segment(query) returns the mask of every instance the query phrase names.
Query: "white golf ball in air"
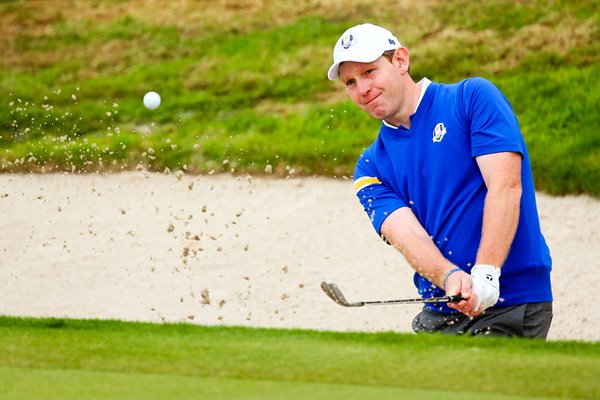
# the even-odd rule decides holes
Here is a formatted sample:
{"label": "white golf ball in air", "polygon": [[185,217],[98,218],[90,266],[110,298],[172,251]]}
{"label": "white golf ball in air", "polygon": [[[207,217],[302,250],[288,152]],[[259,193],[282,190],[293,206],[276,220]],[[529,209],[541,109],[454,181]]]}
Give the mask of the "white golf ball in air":
{"label": "white golf ball in air", "polygon": [[143,102],[145,106],[146,107],[151,110],[158,108],[161,102],[161,99],[159,94],[155,92],[151,91],[144,95]]}

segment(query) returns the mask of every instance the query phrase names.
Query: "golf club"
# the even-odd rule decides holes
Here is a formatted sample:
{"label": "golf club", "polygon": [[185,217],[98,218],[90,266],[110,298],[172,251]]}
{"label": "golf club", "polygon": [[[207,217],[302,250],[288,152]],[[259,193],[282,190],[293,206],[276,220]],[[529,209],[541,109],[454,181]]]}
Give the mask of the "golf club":
{"label": "golf club", "polygon": [[348,302],[337,285],[332,280],[325,280],[321,283],[321,287],[325,294],[335,302],[345,307],[359,307],[369,305],[385,305],[402,304],[423,303],[446,302],[456,302],[460,301],[464,298],[460,295],[449,296],[423,299],[423,298],[404,299],[396,300],[364,301],[356,302]]}

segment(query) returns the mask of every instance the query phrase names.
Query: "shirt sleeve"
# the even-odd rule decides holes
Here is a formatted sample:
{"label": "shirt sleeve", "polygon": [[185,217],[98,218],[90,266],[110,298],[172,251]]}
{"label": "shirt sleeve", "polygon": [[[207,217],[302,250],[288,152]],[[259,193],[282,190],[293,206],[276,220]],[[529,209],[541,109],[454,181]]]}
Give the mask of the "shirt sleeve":
{"label": "shirt sleeve", "polygon": [[471,141],[471,154],[473,158],[481,155],[502,152],[516,152],[524,155],[524,143],[518,122],[510,103],[497,87],[490,82],[482,78],[473,78],[465,82],[463,102],[470,123]]}
{"label": "shirt sleeve", "polygon": [[367,153],[363,153],[356,166],[354,177],[354,185],[356,192],[358,198],[369,218],[377,234],[381,236],[381,226],[386,218],[394,211],[399,208],[408,206],[404,200],[385,185],[382,178],[369,161]]}

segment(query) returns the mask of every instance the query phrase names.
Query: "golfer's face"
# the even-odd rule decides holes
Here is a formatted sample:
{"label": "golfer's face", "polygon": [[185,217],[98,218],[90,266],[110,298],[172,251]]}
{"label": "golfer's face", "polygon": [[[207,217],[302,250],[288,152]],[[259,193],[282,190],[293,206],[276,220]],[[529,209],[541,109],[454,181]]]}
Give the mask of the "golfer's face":
{"label": "golfer's face", "polygon": [[399,99],[393,95],[397,86],[397,79],[398,69],[389,61],[385,57],[381,57],[375,61],[370,63],[348,62],[342,63],[339,70],[341,80],[345,86],[350,99],[367,113],[377,119],[381,120],[390,118],[398,112],[398,108],[397,104]]}

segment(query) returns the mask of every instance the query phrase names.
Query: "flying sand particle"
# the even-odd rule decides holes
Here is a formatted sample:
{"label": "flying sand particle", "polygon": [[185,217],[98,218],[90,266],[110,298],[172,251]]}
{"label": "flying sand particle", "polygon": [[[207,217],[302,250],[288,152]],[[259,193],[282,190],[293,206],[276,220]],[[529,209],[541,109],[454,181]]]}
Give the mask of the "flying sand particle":
{"label": "flying sand particle", "polygon": [[201,304],[206,305],[210,304],[211,302],[208,289],[204,288],[206,289],[202,289],[200,294],[202,299],[201,300]]}

